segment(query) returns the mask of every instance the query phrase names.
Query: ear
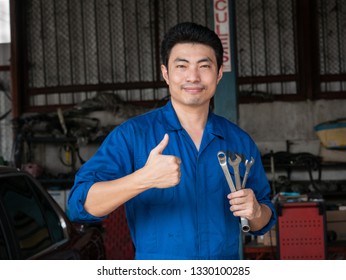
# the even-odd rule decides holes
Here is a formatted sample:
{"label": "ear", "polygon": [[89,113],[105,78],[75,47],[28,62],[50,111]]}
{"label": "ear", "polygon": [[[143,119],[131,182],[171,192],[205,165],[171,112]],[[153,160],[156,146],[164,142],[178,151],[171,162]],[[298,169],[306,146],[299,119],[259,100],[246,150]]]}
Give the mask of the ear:
{"label": "ear", "polygon": [[162,75],[164,79],[165,80],[167,85],[169,85],[168,70],[165,65],[164,66],[162,63],[161,68]]}
{"label": "ear", "polygon": [[221,79],[223,75],[224,65],[222,64],[219,70],[217,78],[217,82],[218,84]]}

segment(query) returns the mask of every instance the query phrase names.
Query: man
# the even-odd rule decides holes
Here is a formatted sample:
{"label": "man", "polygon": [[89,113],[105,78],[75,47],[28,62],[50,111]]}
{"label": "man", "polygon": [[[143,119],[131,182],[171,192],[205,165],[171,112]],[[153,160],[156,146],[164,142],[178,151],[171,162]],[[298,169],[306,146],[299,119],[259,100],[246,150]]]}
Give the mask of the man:
{"label": "man", "polygon": [[[163,107],[126,121],[112,131],[96,153],[78,172],[69,199],[69,210],[72,221],[99,221],[125,202],[127,218],[136,253],[136,259],[239,259],[239,218],[244,217],[248,219],[253,234],[260,235],[268,231],[275,222],[274,208],[269,198],[270,189],[261,162],[260,154],[251,138],[237,126],[210,111],[210,101],[223,74],[223,48],[220,40],[214,32],[205,27],[192,23],[181,23],[170,29],[162,42],[161,53],[163,64],[161,68],[162,74],[169,88],[171,100]],[[220,150],[239,153],[250,159],[254,157],[255,163],[250,172],[245,189],[230,193],[228,185],[218,161],[217,154]],[[240,166],[240,173],[244,175],[245,169],[243,162]]]}

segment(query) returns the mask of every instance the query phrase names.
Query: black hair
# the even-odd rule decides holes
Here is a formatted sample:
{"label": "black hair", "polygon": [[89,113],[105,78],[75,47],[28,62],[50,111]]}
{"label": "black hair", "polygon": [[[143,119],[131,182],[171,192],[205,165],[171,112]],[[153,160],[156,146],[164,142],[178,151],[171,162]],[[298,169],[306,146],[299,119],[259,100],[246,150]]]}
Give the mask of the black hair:
{"label": "black hair", "polygon": [[220,69],[223,62],[223,47],[220,39],[216,33],[208,28],[199,24],[194,23],[190,22],[182,22],[184,23],[179,23],[168,30],[168,31],[165,35],[161,45],[161,55],[162,63],[168,68],[168,62],[171,51],[174,46],[179,43],[196,43],[205,45],[210,46],[214,50],[217,62],[218,69]]}

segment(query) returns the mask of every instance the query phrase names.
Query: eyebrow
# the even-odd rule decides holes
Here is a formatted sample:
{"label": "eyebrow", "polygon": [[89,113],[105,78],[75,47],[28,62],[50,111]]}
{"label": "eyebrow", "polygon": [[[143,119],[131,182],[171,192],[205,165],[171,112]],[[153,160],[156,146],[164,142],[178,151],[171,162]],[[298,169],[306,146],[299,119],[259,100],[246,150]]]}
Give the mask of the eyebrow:
{"label": "eyebrow", "polygon": [[[209,57],[204,57],[206,58],[203,58],[197,61],[197,63],[209,62],[213,62],[212,61]],[[184,58],[179,58],[179,57],[175,59],[174,62],[175,63],[180,62],[184,62],[189,63],[189,60]]]}

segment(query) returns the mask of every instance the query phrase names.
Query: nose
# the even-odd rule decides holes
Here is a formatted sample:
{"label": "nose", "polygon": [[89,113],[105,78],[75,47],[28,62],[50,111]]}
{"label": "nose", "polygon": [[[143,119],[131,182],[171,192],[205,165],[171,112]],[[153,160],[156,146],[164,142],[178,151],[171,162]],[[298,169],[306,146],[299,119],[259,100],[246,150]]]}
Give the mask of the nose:
{"label": "nose", "polygon": [[201,81],[200,80],[200,75],[198,69],[198,67],[189,67],[188,71],[186,73],[186,81],[189,82],[193,83]]}

